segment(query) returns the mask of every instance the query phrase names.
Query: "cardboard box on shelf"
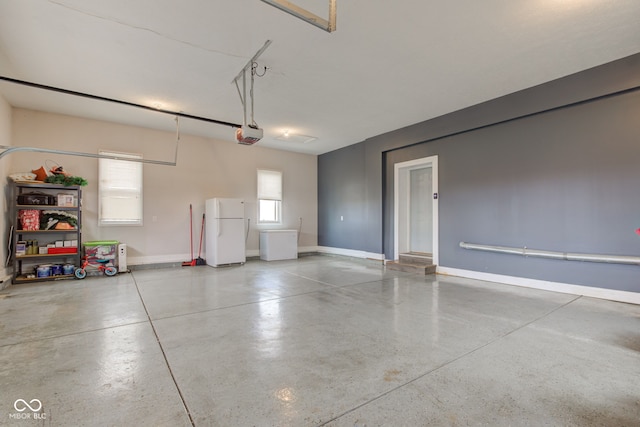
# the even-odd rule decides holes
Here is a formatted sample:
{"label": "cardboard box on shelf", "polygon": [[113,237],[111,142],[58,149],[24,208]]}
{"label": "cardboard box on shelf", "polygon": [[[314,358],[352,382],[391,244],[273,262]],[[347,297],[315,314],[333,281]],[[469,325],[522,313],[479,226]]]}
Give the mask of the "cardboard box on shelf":
{"label": "cardboard box on shelf", "polygon": [[64,207],[76,207],[77,203],[75,195],[71,194],[64,193],[60,193],[58,194],[57,195],[57,206]]}
{"label": "cardboard box on shelf", "polygon": [[75,247],[55,247],[53,248],[48,248],[48,254],[76,254],[77,252],[77,248]]}

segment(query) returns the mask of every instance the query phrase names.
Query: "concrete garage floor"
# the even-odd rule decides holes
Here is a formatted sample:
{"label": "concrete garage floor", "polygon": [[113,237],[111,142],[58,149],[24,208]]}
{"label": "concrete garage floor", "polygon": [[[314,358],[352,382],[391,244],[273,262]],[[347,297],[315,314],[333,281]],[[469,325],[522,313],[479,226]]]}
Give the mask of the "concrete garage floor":
{"label": "concrete garage floor", "polygon": [[293,261],[268,262],[252,261],[243,266],[214,269],[206,266],[136,271],[115,277],[11,286],[0,293],[0,425],[201,426],[414,426],[423,425],[446,426],[486,425],[491,426],[640,426],[640,306],[450,277],[422,276],[387,270],[377,263],[325,256],[312,256]]}

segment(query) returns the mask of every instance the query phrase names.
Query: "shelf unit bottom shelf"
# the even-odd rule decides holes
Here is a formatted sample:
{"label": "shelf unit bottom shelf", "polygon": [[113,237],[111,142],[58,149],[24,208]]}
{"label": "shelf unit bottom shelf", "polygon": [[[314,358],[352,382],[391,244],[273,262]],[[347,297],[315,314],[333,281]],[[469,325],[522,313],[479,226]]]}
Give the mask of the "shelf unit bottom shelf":
{"label": "shelf unit bottom shelf", "polygon": [[29,278],[24,275],[20,275],[16,277],[13,283],[14,284],[28,283],[35,282],[40,282],[53,281],[73,279],[75,278],[74,273],[69,275],[60,275],[44,277],[35,277]]}

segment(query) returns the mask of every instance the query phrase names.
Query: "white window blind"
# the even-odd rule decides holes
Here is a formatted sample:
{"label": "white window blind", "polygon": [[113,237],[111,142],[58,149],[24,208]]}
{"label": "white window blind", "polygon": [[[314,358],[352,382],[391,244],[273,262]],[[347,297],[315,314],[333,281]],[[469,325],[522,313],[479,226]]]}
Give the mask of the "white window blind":
{"label": "white window blind", "polygon": [[282,190],[282,173],[278,171],[264,170],[258,170],[258,223],[281,223]]}
{"label": "white window blind", "polygon": [[[142,225],[143,213],[142,184],[143,180],[143,164],[139,162],[99,158],[99,225]],[[129,153],[123,153],[100,150],[98,154],[114,156],[121,158],[142,159],[142,155]]]}
{"label": "white window blind", "polygon": [[263,200],[271,200],[282,201],[282,173],[278,171],[264,170],[258,170],[258,199]]}

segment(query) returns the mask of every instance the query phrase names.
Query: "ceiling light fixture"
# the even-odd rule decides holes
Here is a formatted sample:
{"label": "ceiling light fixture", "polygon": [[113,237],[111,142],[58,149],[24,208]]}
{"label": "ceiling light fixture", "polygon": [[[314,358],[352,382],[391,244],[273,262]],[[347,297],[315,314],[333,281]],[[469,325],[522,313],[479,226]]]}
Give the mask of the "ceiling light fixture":
{"label": "ceiling light fixture", "polygon": [[336,4],[337,0],[329,0],[329,19],[326,20],[305,9],[285,0],[262,0],[262,1],[311,24],[330,33],[336,30],[336,22],[337,8]]}

